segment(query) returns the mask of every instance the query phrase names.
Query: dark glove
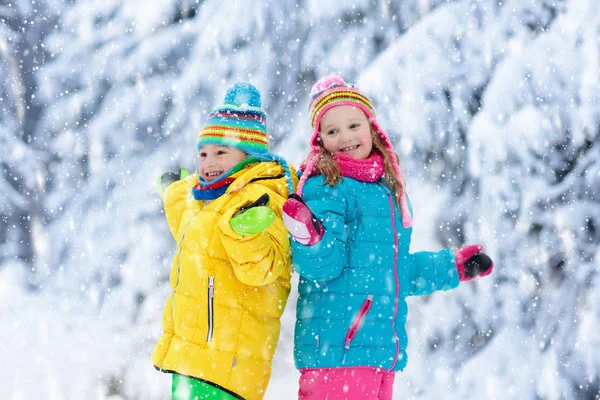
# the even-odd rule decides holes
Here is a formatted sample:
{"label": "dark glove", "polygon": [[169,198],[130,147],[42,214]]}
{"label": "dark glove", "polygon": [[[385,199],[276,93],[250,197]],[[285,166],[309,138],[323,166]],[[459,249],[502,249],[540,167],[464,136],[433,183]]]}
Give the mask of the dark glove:
{"label": "dark glove", "polygon": [[181,180],[190,175],[188,171],[183,167],[181,167],[178,173],[172,172],[167,172],[162,174],[159,178],[157,182],[157,191],[162,200],[164,192],[168,186],[177,181]]}
{"label": "dark glove", "polygon": [[283,222],[290,233],[293,239],[299,243],[306,245],[312,245],[318,243],[322,238],[324,233],[324,229],[322,225],[303,200],[299,195],[292,193],[283,205]]}
{"label": "dark glove", "polygon": [[493,262],[489,256],[482,252],[482,246],[478,245],[468,245],[456,250],[455,254],[456,256],[456,264],[460,281],[469,281],[475,279],[475,278],[489,275],[492,271],[494,266]]}
{"label": "dark glove", "polygon": [[268,207],[270,200],[269,196],[266,192],[255,201],[243,207],[233,215],[230,221],[230,225],[233,231],[243,236],[247,236],[262,232],[268,228],[272,223],[276,216],[274,212]]}

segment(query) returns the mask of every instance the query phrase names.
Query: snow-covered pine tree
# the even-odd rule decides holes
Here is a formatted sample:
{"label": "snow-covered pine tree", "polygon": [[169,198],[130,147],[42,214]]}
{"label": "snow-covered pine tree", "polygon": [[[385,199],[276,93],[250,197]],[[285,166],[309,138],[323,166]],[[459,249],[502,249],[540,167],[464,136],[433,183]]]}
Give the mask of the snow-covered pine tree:
{"label": "snow-covered pine tree", "polygon": [[[597,77],[599,59],[597,5],[590,1],[560,2],[532,2],[508,1],[494,5],[463,2],[443,7],[414,28],[389,49],[363,75],[361,81],[370,86],[379,103],[397,105],[382,116],[385,124],[394,128],[406,169],[417,174],[419,180],[431,181],[444,200],[430,202],[435,206],[440,205],[438,237],[440,244],[453,247],[479,240],[494,257],[497,267],[494,280],[475,282],[449,294],[454,301],[448,303],[446,295],[424,299],[430,306],[420,308],[424,314],[413,317],[412,331],[417,338],[424,332],[428,339],[416,343],[420,351],[435,357],[445,353],[446,366],[422,366],[436,375],[460,377],[458,382],[446,381],[459,398],[475,398],[476,393],[516,395],[524,392],[533,393],[532,398],[566,399],[593,398],[598,393],[599,361],[589,354],[599,346],[590,339],[590,325],[599,322],[598,304],[591,299],[598,293],[597,275],[598,263],[598,153],[600,117],[597,106],[600,87]],[[413,376],[406,374],[407,380],[420,391],[432,390],[428,378],[421,370]],[[525,352],[531,362],[505,364],[506,359],[518,360]],[[516,382],[497,391],[493,390],[496,381]],[[482,368],[491,369],[489,377],[471,373]]]}
{"label": "snow-covered pine tree", "polygon": [[[504,324],[526,330],[538,343],[541,376],[534,385],[541,398],[594,399],[600,394],[600,362],[589,355],[597,352],[599,343],[589,340],[588,323],[599,320],[597,294],[600,233],[600,179],[598,162],[600,153],[600,83],[598,79],[600,48],[598,33],[600,7],[593,1],[570,2],[530,43],[524,43],[521,54],[511,54],[497,69],[482,99],[482,108],[470,128],[470,171],[476,181],[483,235],[495,240],[499,264],[505,266],[495,293],[496,301],[506,318]],[[507,80],[517,84],[506,86]]]}
{"label": "snow-covered pine tree", "polygon": [[39,80],[39,69],[49,57],[43,43],[56,22],[58,1],[35,3],[8,1],[0,5],[0,98],[2,102],[0,109],[0,166],[1,170],[0,191],[4,200],[0,203],[0,266],[9,265],[19,269],[23,285],[30,289],[38,289],[43,285],[48,274],[47,254],[50,250],[44,237],[45,225],[51,217],[47,215],[44,208],[45,194],[48,184],[46,173],[46,166],[53,161],[47,147],[46,138],[36,133],[43,105],[36,96]]}

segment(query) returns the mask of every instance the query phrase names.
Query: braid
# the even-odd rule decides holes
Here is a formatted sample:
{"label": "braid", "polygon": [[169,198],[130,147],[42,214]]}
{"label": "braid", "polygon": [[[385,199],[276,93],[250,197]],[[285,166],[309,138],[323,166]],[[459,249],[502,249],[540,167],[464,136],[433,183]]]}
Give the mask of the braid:
{"label": "braid", "polygon": [[321,147],[318,160],[316,165],[320,173],[324,175],[326,179],[325,183],[333,187],[339,183],[343,177],[341,169],[338,163],[332,156],[328,151]]}
{"label": "braid", "polygon": [[394,157],[399,165],[399,157],[394,153],[390,152],[380,136],[372,129],[372,133],[373,147],[379,151],[383,155],[385,169],[384,178],[385,185],[394,193],[396,204],[400,204],[401,198],[404,191],[404,188],[400,179],[397,175],[393,165],[394,165]]}

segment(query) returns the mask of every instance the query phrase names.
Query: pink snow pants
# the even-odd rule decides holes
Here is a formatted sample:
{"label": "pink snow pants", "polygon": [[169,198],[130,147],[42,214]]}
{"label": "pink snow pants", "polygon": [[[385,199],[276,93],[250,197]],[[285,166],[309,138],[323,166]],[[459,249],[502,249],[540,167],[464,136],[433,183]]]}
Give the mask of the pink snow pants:
{"label": "pink snow pants", "polygon": [[391,400],[393,391],[394,373],[379,369],[367,367],[350,367],[346,368],[300,369],[299,389],[298,396],[299,400]]}

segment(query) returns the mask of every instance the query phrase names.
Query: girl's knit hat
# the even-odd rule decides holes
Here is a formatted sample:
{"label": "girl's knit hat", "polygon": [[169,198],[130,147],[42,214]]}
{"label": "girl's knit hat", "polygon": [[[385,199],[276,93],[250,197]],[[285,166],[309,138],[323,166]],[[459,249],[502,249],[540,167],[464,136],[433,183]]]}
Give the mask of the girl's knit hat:
{"label": "girl's knit hat", "polygon": [[[343,105],[349,105],[359,107],[367,116],[371,122],[376,122],[374,110],[370,100],[364,94],[351,84],[346,83],[341,77],[333,75],[322,78],[313,85],[310,95],[311,99],[309,105],[309,113],[312,130],[312,134],[310,142],[312,150],[318,150],[319,148],[316,143],[318,138],[320,121],[325,112],[332,108]],[[387,136],[381,131],[382,136],[387,144]],[[379,125],[375,128],[379,130]]]}
{"label": "girl's knit hat", "polygon": [[226,93],[223,105],[218,106],[211,112],[198,137],[197,146],[198,150],[204,144],[226,145],[237,148],[250,155],[269,153],[269,146],[266,122],[267,116],[261,107],[261,99],[259,91],[252,85],[248,83],[236,83]]}
{"label": "girl's knit hat", "polygon": [[[283,158],[270,153],[268,135],[266,122],[267,116],[262,107],[261,94],[252,84],[243,82],[234,84],[226,93],[223,104],[213,109],[200,132],[196,145],[198,151],[204,144],[211,144],[234,147],[244,152],[250,156],[245,162],[260,161],[275,161],[282,165],[287,177],[289,194],[294,190],[289,166]],[[230,171],[211,183],[212,185],[227,177]],[[209,183],[198,180],[204,185]]]}
{"label": "girl's knit hat", "polygon": [[[319,137],[320,121],[324,114],[330,109],[338,106],[347,105],[358,107],[366,114],[373,128],[381,138],[391,155],[395,154],[390,140],[376,120],[375,113],[371,102],[368,97],[352,84],[346,83],[342,77],[334,75],[324,77],[317,81],[312,88],[310,94],[309,113],[312,131],[310,142],[311,148],[316,155],[306,163],[304,170],[305,172],[301,178],[298,185],[298,193],[301,194],[302,188],[309,174],[308,172],[312,170],[318,159],[318,152],[321,150],[317,143]],[[404,189],[400,201],[400,206],[402,213],[403,226],[408,227],[412,226],[412,220],[410,214]],[[393,167],[403,188],[404,186],[403,178],[399,166],[394,157],[391,158],[394,159]]]}

